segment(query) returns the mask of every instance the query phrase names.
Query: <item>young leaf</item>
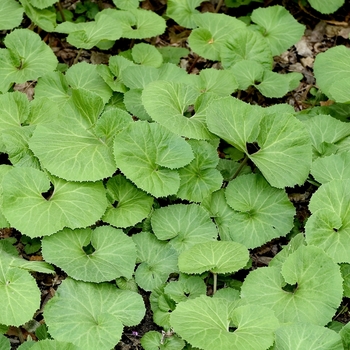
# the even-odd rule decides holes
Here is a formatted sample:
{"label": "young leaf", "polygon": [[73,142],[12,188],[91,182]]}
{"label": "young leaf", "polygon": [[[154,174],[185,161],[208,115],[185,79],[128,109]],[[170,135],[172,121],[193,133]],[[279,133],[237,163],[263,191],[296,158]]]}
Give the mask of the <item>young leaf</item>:
{"label": "young leaf", "polygon": [[[67,273],[70,277],[87,282],[98,282],[109,281],[122,276],[127,278],[131,278],[134,270],[136,259],[136,255],[135,246],[131,238],[127,236],[120,230],[107,226],[100,226],[93,230],[89,228],[72,230],[65,229],[43,239],[42,244],[42,252],[45,260],[58,266]],[[64,249],[64,255],[61,253]]]}
{"label": "young leaf", "polygon": [[279,350],[302,349],[325,350],[344,350],[342,340],[339,334],[327,328],[308,323],[294,323],[287,325],[283,325],[276,330],[276,335],[275,348]]}
{"label": "young leaf", "polygon": [[338,10],[345,2],[345,0],[337,0],[333,1],[321,0],[309,0],[310,5],[316,10],[321,13],[324,14],[329,14],[334,12]]}
{"label": "young leaf", "polygon": [[220,173],[216,168],[219,160],[216,149],[206,141],[190,140],[188,142],[191,146],[195,156],[195,159],[188,165],[180,169],[179,168],[180,182],[180,187],[177,196],[180,198],[189,200],[195,202],[200,202],[211,193],[221,188],[223,179]]}
{"label": "young leaf", "polygon": [[236,242],[213,241],[211,242],[200,243],[193,246],[179,255],[178,267],[181,272],[189,274],[200,274],[207,271],[214,273],[232,273],[237,271],[244,267],[247,263],[249,258],[249,253],[246,247],[241,244]]}
{"label": "young leaf", "polygon": [[212,137],[207,128],[205,122],[205,117],[203,114],[197,113],[191,116],[186,114],[189,107],[195,103],[200,94],[193,86],[165,81],[158,80],[148,85],[144,90],[142,94],[142,98],[143,104],[147,112],[152,118],[154,120],[173,132],[181,136],[198,139],[210,139]]}
{"label": "young leaf", "polygon": [[321,248],[337,262],[346,262],[350,263],[350,255],[347,243],[350,237],[350,232],[349,228],[350,218],[348,210],[350,182],[350,179],[345,179],[341,180],[333,180],[321,186],[313,196],[310,202],[309,208],[312,213],[311,217],[309,218],[305,227],[306,242]]}
{"label": "young leaf", "polygon": [[159,52],[154,46],[144,43],[140,43],[135,45],[132,49],[132,55],[134,62],[140,64],[154,67],[158,67],[162,64],[163,60],[162,56]]}
{"label": "young leaf", "polygon": [[22,20],[24,11],[22,7],[19,3],[14,0],[3,0],[0,5],[0,30],[9,30],[14,28],[15,27],[19,26]]}
{"label": "young leaf", "polygon": [[0,314],[0,324],[16,326],[20,326],[32,318],[34,313],[40,306],[40,293],[35,280],[27,271],[16,267],[12,267],[11,264],[14,259],[8,254],[1,250],[0,269],[0,298],[2,302],[2,311]]}
{"label": "young leaf", "polygon": [[117,165],[127,178],[134,182],[137,186],[145,191],[150,193],[156,197],[166,196],[177,192],[180,184],[180,178],[178,173],[175,169],[187,165],[193,158],[193,154],[190,145],[183,139],[167,130],[159,124],[143,122],[139,121],[131,124],[120,132],[115,138],[114,147],[114,154]]}
{"label": "young leaf", "polygon": [[56,68],[58,60],[48,45],[42,42],[39,35],[27,29],[17,29],[6,36],[4,42],[7,48],[0,50],[0,79],[3,84],[9,84],[14,82],[19,83],[23,83],[29,80],[34,80],[48,72],[52,71]]}
{"label": "young leaf", "polygon": [[324,93],[330,98],[337,100],[336,98],[337,96],[333,97],[331,93],[331,86],[334,90],[337,86],[340,90],[343,86],[343,81],[344,77],[350,75],[350,67],[349,63],[350,57],[350,50],[346,46],[340,45],[330,49],[323,53],[317,54],[314,64],[314,72],[317,84],[322,91]]}
{"label": "young leaf", "polygon": [[187,205],[183,204],[178,204],[160,208],[155,210],[151,218],[152,229],[159,240],[170,240],[169,243],[179,254],[198,243],[213,241],[217,238],[217,230],[214,224],[205,210],[196,204],[191,204]]}
{"label": "young leaf", "polygon": [[168,278],[170,273],[173,273],[178,271],[177,265],[178,255],[176,251],[166,243],[157,240],[155,236],[149,232],[142,232],[132,236],[137,248],[137,261],[141,262],[137,268],[135,274],[135,279],[138,285],[143,289],[147,291],[150,291],[162,285]]}
{"label": "young leaf", "polygon": [[269,42],[272,54],[275,56],[280,54],[299,41],[303,34],[305,29],[305,26],[297,22],[289,12],[282,6],[277,5],[265,8],[261,7],[256,9],[252,12],[251,19],[254,22],[259,26],[262,34],[267,40]]}
{"label": "young leaf", "polygon": [[246,27],[243,22],[233,17],[227,15],[208,12],[198,15],[193,19],[199,28],[193,30],[188,38],[188,43],[192,50],[204,58],[216,61],[220,60],[220,53],[227,40],[238,30]]}
{"label": "young leaf", "polygon": [[185,342],[179,337],[174,334],[169,337],[165,337],[164,341],[161,333],[156,331],[149,331],[143,335],[140,342],[144,350],[182,350],[185,346]]}
{"label": "young leaf", "polygon": [[187,28],[195,28],[197,24],[196,25],[195,17],[201,13],[195,9],[201,4],[202,0],[168,0],[167,6],[167,10],[166,15],[171,18],[175,21],[180,25]]}
{"label": "young leaf", "polygon": [[273,61],[272,53],[267,41],[257,33],[247,28],[237,30],[230,38],[229,38],[221,49],[221,60],[224,68],[229,68],[242,61],[248,60],[251,61],[255,61],[261,64],[265,68],[271,70]]}
{"label": "young leaf", "polygon": [[232,216],[230,235],[231,240],[242,244],[249,248],[255,248],[279,236],[284,236],[290,231],[293,226],[293,220],[295,213],[295,209],[284,190],[278,189],[271,187],[261,175],[254,174],[240,176],[229,183],[225,193],[226,199],[231,208],[235,210]]}
{"label": "young leaf", "polygon": [[272,311],[266,308],[249,305],[242,306],[235,308],[232,303],[220,298],[211,298],[203,295],[198,298],[179,303],[170,316],[170,320],[175,332],[192,345],[205,350],[210,350],[214,349],[221,350],[233,349],[258,350],[265,350],[273,344],[274,340],[274,331],[278,326],[278,322]]}
{"label": "young leaf", "polygon": [[46,305],[44,311],[44,317],[47,324],[50,335],[60,341],[67,341],[72,343],[80,348],[108,350],[115,346],[121,337],[123,329],[123,325],[129,326],[133,326],[139,323],[143,318],[145,311],[144,303],[141,296],[136,293],[124,290],[120,290],[108,283],[96,284],[76,281],[68,277],[59,287],[55,295]]}
{"label": "young leaf", "polygon": [[102,218],[102,220],[114,226],[123,228],[135,225],[137,223],[147,217],[151,210],[153,202],[153,198],[139,189],[123,176],[120,174],[109,179],[107,183],[107,197],[110,201],[110,205]]}
{"label": "young leaf", "polygon": [[[80,183],[66,182],[65,180],[54,177],[49,180],[45,173],[32,168],[13,168],[4,175],[2,183],[2,212],[13,227],[30,237],[36,237],[45,235],[49,235],[60,230],[64,227],[74,228],[85,227],[93,224],[100,219],[106,208],[107,204],[104,187],[101,182],[89,183]],[[50,192],[50,180],[51,180],[53,187]],[[44,195],[49,197],[45,198]]]}
{"label": "young leaf", "polygon": [[293,322],[309,323],[323,326],[329,322],[339,306],[342,298],[342,279],[338,265],[320,248],[313,246],[302,246],[287,257],[281,268],[275,267],[268,267],[260,268],[251,272],[246,278],[241,288],[241,296],[244,301],[259,306],[264,306],[274,311],[276,316],[282,323]]}

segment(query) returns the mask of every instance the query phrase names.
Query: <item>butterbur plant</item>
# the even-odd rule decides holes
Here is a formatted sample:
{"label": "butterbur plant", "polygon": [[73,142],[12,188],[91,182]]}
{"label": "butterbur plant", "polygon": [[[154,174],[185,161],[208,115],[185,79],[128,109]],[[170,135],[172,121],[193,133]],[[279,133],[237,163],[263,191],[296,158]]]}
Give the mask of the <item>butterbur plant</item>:
{"label": "butterbur plant", "polygon": [[[296,72],[281,73],[274,64],[276,58],[300,40],[306,28],[285,8],[279,5],[263,7],[261,1],[225,1],[228,7],[249,6],[249,18],[237,18],[217,11],[202,12],[200,0],[169,1],[152,12],[150,4],[138,1],[112,0],[105,9],[98,1],[97,13],[86,21],[56,21],[55,1],[23,0],[3,0],[0,5],[0,29],[5,31],[0,54],[0,156],[5,160],[0,165],[0,224],[4,238],[0,240],[0,349],[10,349],[9,336],[17,330],[23,343],[17,349],[111,350],[126,334],[145,350],[162,349],[246,350],[349,349],[350,340],[345,298],[350,297],[349,211],[350,171],[350,128],[347,120],[349,96],[349,47],[337,46],[317,56],[313,65],[317,87],[331,102],[297,113],[286,101],[285,96],[298,87],[304,75]],[[62,57],[54,55],[51,38],[55,38],[74,50],[76,56],[64,71],[57,69]],[[310,5],[322,13],[334,12],[343,2],[310,1]],[[92,64],[81,55],[82,51],[111,53],[103,63]],[[295,206],[289,198],[305,188],[311,196]],[[33,98],[28,98],[18,86],[28,82],[34,90]],[[256,258],[260,251],[271,252],[261,267]],[[154,324],[137,328],[146,315]],[[162,37],[171,37],[172,45],[161,47]],[[23,15],[26,23],[31,20],[30,29],[20,27]],[[186,35],[186,46],[181,35],[174,33],[180,28]]]}

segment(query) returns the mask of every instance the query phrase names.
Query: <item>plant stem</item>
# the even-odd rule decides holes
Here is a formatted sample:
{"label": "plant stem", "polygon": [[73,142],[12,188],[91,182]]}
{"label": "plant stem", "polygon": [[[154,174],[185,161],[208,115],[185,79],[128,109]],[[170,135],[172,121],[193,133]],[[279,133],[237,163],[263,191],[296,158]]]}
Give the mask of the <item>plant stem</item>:
{"label": "plant stem", "polygon": [[57,7],[62,19],[62,22],[65,22],[66,21],[62,6],[60,0],[58,0],[57,5]]}
{"label": "plant stem", "polygon": [[240,164],[239,167],[234,174],[229,180],[230,181],[236,178],[239,174],[243,168],[247,163],[248,159],[248,157],[245,153],[245,156],[243,160]]}
{"label": "plant stem", "polygon": [[219,0],[217,5],[214,11],[214,13],[218,13],[220,9],[223,4],[224,0]]}
{"label": "plant stem", "polygon": [[81,48],[80,48],[77,55],[74,60],[73,63],[73,65],[77,63],[79,58],[81,55],[83,49]]}
{"label": "plant stem", "polygon": [[217,273],[213,273],[213,294],[215,294],[217,290]]}

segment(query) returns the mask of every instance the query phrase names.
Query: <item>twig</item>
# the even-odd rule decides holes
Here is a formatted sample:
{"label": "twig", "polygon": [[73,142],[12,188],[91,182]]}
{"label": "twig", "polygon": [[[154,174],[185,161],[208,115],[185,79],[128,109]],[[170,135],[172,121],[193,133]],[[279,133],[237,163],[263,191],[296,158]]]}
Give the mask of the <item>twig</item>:
{"label": "twig", "polygon": [[224,0],[219,0],[217,5],[214,11],[214,13],[218,13],[220,9],[223,4]]}

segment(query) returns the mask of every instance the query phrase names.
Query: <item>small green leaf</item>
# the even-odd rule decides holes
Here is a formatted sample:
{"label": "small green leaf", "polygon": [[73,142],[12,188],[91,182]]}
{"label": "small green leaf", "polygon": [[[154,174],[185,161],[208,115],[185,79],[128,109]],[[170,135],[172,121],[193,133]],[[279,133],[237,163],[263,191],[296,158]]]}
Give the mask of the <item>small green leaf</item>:
{"label": "small green leaf", "polygon": [[239,243],[225,241],[213,241],[211,242],[199,243],[180,254],[178,263],[180,272],[191,274],[200,274],[207,271],[211,271],[213,273],[232,273],[237,271],[244,267],[247,263],[249,258],[249,253],[246,247]]}
{"label": "small green leaf", "polygon": [[149,331],[143,335],[140,342],[144,350],[182,350],[185,346],[185,341],[180,338],[174,334],[170,336],[164,338],[160,332],[154,331]]}
{"label": "small green leaf", "polygon": [[29,80],[34,80],[48,72],[53,71],[56,67],[58,62],[56,57],[49,46],[42,42],[39,35],[27,29],[17,29],[7,35],[4,41],[7,48],[0,50],[0,80],[7,84],[15,82],[18,83],[23,83]]}
{"label": "small green leaf", "polygon": [[293,323],[295,324],[284,325],[277,329],[275,334],[276,334],[275,348],[279,350],[302,349],[325,350],[344,350],[340,335],[328,328],[308,323]]}
{"label": "small green leaf", "polygon": [[217,238],[217,230],[214,223],[211,220],[206,210],[196,204],[191,204],[187,205],[183,204],[176,204],[160,208],[155,210],[151,218],[152,229],[159,240],[170,240],[169,243],[179,254],[198,243],[213,241]]}
{"label": "small green leaf", "polygon": [[183,139],[167,130],[159,124],[143,122],[139,121],[131,124],[120,132],[115,138],[114,149],[115,158],[117,165],[127,178],[133,182],[140,188],[156,197],[166,196],[177,192],[180,184],[180,178],[178,172],[174,169],[187,165],[193,158],[193,154],[190,145]]}
{"label": "small green leaf", "polygon": [[[70,276],[78,280],[82,280],[86,282],[100,282],[112,280],[122,276],[131,278],[135,267],[136,255],[135,246],[131,238],[127,236],[120,230],[107,226],[100,226],[93,230],[88,228],[75,230],[65,229],[43,239],[42,244],[42,250],[45,260],[54,264],[62,269]],[[86,253],[83,248],[89,245],[91,244],[93,253],[90,254]],[[65,252],[64,256],[61,252],[63,248]]]}
{"label": "small green leaf", "polygon": [[131,51],[134,62],[145,65],[154,67],[158,67],[162,64],[163,60],[162,56],[157,49],[153,46],[149,44],[143,43],[139,43],[134,46]]}
{"label": "small green leaf", "polygon": [[157,47],[157,49],[161,54],[163,58],[163,62],[166,63],[178,64],[181,58],[185,57],[189,54],[189,50],[187,48],[168,46],[164,46],[166,47]]}
{"label": "small green leaf", "polygon": [[[2,183],[2,212],[13,227],[30,237],[35,237],[52,234],[66,226],[72,228],[86,227],[93,224],[100,219],[106,208],[107,204],[104,187],[101,182],[89,183],[79,183],[67,182],[62,179],[52,177],[49,179],[46,174],[38,170],[31,168],[13,168],[4,175]],[[50,179],[53,186],[50,192]],[[43,194],[48,198],[46,200]]]}
{"label": "small green leaf", "polygon": [[43,261],[29,261],[19,258],[18,259],[14,259],[11,263],[11,267],[16,267],[29,271],[33,271],[42,273],[51,274],[55,273],[55,270],[53,266]]}
{"label": "small green leaf", "polygon": [[102,220],[114,226],[123,228],[135,225],[137,223],[147,217],[151,210],[153,202],[153,198],[139,189],[123,176],[119,174],[109,179],[107,183],[107,196],[110,202],[110,205],[102,218]]}
{"label": "small green leaf", "polygon": [[168,278],[170,274],[178,271],[177,263],[178,259],[177,251],[165,242],[159,241],[154,235],[149,232],[142,232],[132,236],[137,248],[137,252],[138,256],[137,261],[141,263],[137,268],[135,274],[135,279],[138,285],[143,289],[147,291],[150,291],[162,285]]}
{"label": "small green leaf", "polygon": [[22,7],[19,3],[14,0],[3,0],[0,5],[0,30],[9,30],[14,28],[15,27],[19,26],[22,20],[24,11]]}
{"label": "small green leaf", "polygon": [[293,228],[293,220],[295,213],[295,209],[284,190],[278,189],[271,187],[261,175],[253,174],[240,176],[229,183],[225,193],[226,199],[231,208],[235,210],[232,216],[230,235],[231,240],[242,244],[249,248],[255,248],[262,245],[274,238],[281,236],[285,236]]}
{"label": "small green leaf", "polygon": [[265,8],[261,7],[254,10],[251,16],[251,20],[257,24],[260,28],[262,35],[266,38],[270,45],[271,51],[274,56],[278,55],[282,53],[300,40],[305,30],[305,26],[297,22],[297,21],[284,7],[277,5]]}
{"label": "small green leaf", "polygon": [[316,10],[321,13],[324,14],[329,14],[337,11],[345,2],[345,0],[337,0],[333,1],[321,0],[309,0],[310,5]]}
{"label": "small green leaf", "polygon": [[223,179],[220,173],[216,168],[219,160],[216,149],[212,145],[205,141],[190,140],[187,142],[191,145],[195,158],[190,164],[179,170],[180,180],[180,187],[177,196],[180,198],[189,200],[195,202],[200,202],[211,193],[221,188]]}
{"label": "small green leaf", "polygon": [[213,60],[215,61],[220,60],[220,55],[222,47],[223,47],[228,39],[233,36],[236,31],[246,27],[243,22],[233,17],[227,15],[208,12],[198,15],[193,19],[199,28],[193,30],[188,38],[188,42],[191,49],[199,55],[207,59]]}
{"label": "small green leaf", "polygon": [[195,28],[197,24],[195,20],[196,16],[201,13],[195,9],[201,4],[202,0],[168,0],[167,6],[167,10],[166,15],[171,18],[180,25],[187,28]]}
{"label": "small green leaf", "polygon": [[[293,322],[309,323],[323,326],[329,322],[339,306],[342,299],[342,279],[338,265],[320,248],[313,246],[302,246],[287,257],[283,264],[281,269],[277,267],[264,267],[253,271],[246,277],[241,289],[241,296],[244,301],[259,306],[264,306],[274,311],[276,316],[282,323]],[[285,290],[288,286],[290,291]]]}
{"label": "small green leaf", "polygon": [[211,298],[203,295],[198,298],[179,303],[170,316],[171,323],[176,333],[192,345],[205,350],[210,350],[214,349],[221,350],[233,349],[258,350],[264,350],[270,347],[274,341],[274,331],[278,326],[278,322],[272,311],[266,308],[249,305],[242,306],[235,308],[232,303],[220,298]]}
{"label": "small green leaf", "polygon": [[44,317],[47,324],[50,335],[60,341],[67,341],[72,343],[80,348],[108,350],[115,346],[121,337],[123,329],[123,325],[128,326],[133,326],[139,323],[143,318],[145,311],[144,303],[141,296],[136,293],[124,290],[120,290],[108,283],[96,284],[77,281],[67,277],[60,285],[55,295],[46,305],[44,311]]}
{"label": "small green leaf", "polygon": [[313,196],[310,202],[309,208],[312,213],[306,224],[305,229],[306,242],[321,248],[337,262],[346,262],[350,263],[350,256],[347,242],[350,237],[350,232],[349,228],[350,218],[348,210],[349,193],[350,185],[350,179],[345,179],[341,180],[333,180],[321,186]]}

